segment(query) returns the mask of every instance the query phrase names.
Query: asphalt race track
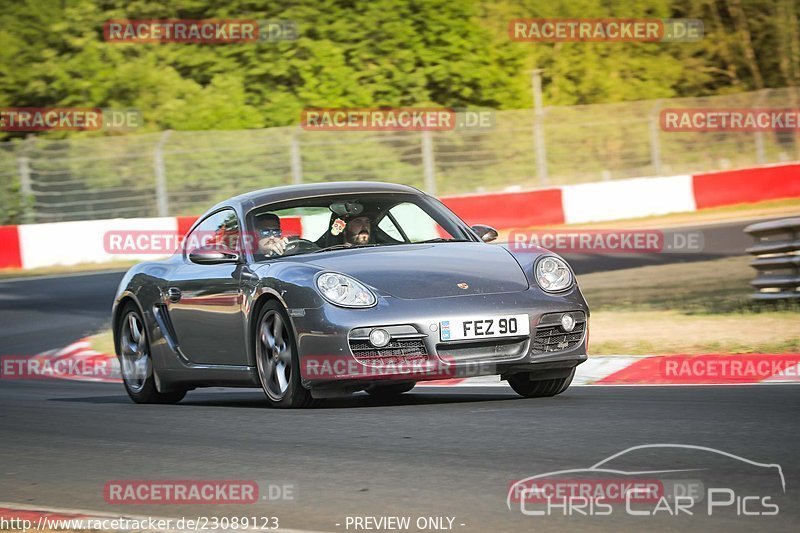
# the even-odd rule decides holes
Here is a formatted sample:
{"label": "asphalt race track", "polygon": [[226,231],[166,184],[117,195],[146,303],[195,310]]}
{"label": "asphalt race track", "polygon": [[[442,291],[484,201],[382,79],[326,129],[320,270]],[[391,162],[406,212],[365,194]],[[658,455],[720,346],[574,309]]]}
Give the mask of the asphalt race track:
{"label": "asphalt race track", "polygon": [[[323,408],[301,411],[271,410],[259,390],[194,391],[178,406],[141,406],[130,403],[119,386],[62,382],[5,382],[0,385],[2,447],[0,451],[0,500],[128,514],[181,517],[213,514],[221,516],[276,515],[282,527],[341,532],[346,516],[382,515],[455,516],[456,531],[523,531],[585,528],[589,530],[626,529],[705,530],[795,530],[800,517],[796,489],[800,477],[798,395],[796,386],[637,388],[575,387],[555,399],[521,399],[501,389],[418,389],[392,403],[378,403],[365,395],[328,402]],[[505,499],[510,482],[530,475],[587,466],[631,446],[652,443],[679,443],[713,447],[756,461],[782,465],[789,495],[796,495],[777,516],[739,519],[727,513],[711,521],[705,517],[529,517],[507,509]],[[115,506],[104,503],[103,484],[115,479],[249,479],[264,484],[293,485],[295,500],[252,505],[202,506]],[[656,467],[659,458],[654,453],[651,463],[636,465],[643,469]],[[746,487],[748,470],[733,473]]]}
{"label": "asphalt race track", "polygon": [[32,355],[51,349],[62,347],[86,335],[97,331],[110,323],[110,313],[116,289],[124,273],[119,271],[68,276],[21,279],[13,281],[0,281],[0,355]]}
{"label": "asphalt race track", "polygon": [[[289,411],[271,409],[260,390],[210,389],[193,391],[177,406],[133,405],[118,385],[54,381],[0,380],[0,501],[128,515],[171,517],[224,516],[278,516],[281,527],[322,531],[356,531],[345,526],[347,517],[388,516],[452,517],[454,531],[658,530],[677,531],[735,530],[796,531],[800,515],[799,497],[800,388],[790,385],[707,387],[573,387],[556,399],[521,399],[505,387],[467,388],[420,387],[394,401],[378,401],[362,394],[348,399],[330,400],[317,409]],[[509,483],[536,474],[587,467],[631,446],[659,443],[685,444],[715,448],[759,463],[780,464],[787,485],[776,516],[738,517],[735,505],[713,515],[641,517],[618,512],[610,516],[526,516],[505,506]],[[0,355],[32,354],[66,344],[107,324],[111,298],[122,273],[97,274],[0,282]],[[292,486],[292,498],[249,505],[110,505],[103,498],[104,485],[111,480],[255,479],[261,487]],[[714,256],[739,255],[750,240],[741,236],[742,223],[714,227],[720,238],[706,237],[706,253]],[[595,258],[590,262],[575,262],[577,272],[629,267],[632,261],[692,260],[692,256],[665,258],[661,257]],[[736,461],[723,467],[726,481],[736,483],[738,497],[757,484],[758,473]],[[637,471],[660,468],[658,451],[637,456],[631,467]],[[716,482],[701,466],[686,476]]]}

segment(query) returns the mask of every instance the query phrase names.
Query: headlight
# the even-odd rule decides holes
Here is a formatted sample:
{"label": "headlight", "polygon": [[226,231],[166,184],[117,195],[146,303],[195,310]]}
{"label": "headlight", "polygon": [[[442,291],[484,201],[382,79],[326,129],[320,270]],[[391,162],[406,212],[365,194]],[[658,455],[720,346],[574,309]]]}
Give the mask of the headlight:
{"label": "headlight", "polygon": [[556,257],[550,256],[546,256],[538,261],[535,267],[535,275],[538,285],[544,290],[550,292],[556,292],[566,289],[571,286],[573,281],[571,271],[564,261]]}
{"label": "headlight", "polygon": [[318,276],[316,283],[319,290],[324,298],[336,305],[346,307],[369,307],[374,306],[377,300],[374,294],[362,284],[353,278],[337,273],[330,273],[326,272]]}

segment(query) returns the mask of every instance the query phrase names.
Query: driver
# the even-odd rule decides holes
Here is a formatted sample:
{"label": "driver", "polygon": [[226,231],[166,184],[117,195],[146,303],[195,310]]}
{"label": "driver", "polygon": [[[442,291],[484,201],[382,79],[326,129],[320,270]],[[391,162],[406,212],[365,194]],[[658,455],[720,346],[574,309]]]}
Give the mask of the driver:
{"label": "driver", "polygon": [[274,257],[283,255],[289,240],[282,236],[282,232],[280,224],[280,218],[276,215],[271,213],[267,213],[256,217],[255,223],[258,241],[258,252],[268,257]]}
{"label": "driver", "polygon": [[346,224],[344,231],[344,244],[349,247],[350,246],[370,244],[371,238],[371,220],[369,216],[363,215],[350,219]]}

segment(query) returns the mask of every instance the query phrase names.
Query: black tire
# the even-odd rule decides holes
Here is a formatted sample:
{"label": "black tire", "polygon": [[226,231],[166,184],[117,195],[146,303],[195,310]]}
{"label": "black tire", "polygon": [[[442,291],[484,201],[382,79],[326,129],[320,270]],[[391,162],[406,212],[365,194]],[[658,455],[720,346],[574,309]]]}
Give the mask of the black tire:
{"label": "black tire", "polygon": [[186,396],[186,390],[163,392],[157,390],[147,329],[140,311],[133,303],[128,303],[122,310],[119,321],[116,326],[116,351],[123,377],[123,384],[128,395],[136,404],[174,404],[179,402]]}
{"label": "black tire", "polygon": [[413,389],[417,382],[407,382],[405,383],[400,383],[384,385],[373,385],[364,390],[370,395],[377,398],[389,398],[398,396]]}
{"label": "black tire", "polygon": [[[309,408],[317,403],[312,396],[310,391],[302,386],[299,359],[295,336],[287,313],[278,302],[271,300],[262,307],[257,318],[254,341],[257,370],[261,386],[271,405],[278,408]],[[275,335],[277,319],[281,324],[278,335],[280,339]],[[279,378],[280,373],[283,377],[283,382]],[[266,325],[267,331],[261,329]],[[284,352],[288,348],[290,353]]]}
{"label": "black tire", "polygon": [[514,391],[520,395],[527,398],[542,397],[549,397],[557,395],[565,391],[570,385],[573,379],[575,372],[574,367],[567,377],[542,380],[529,380],[529,374],[525,373],[514,374],[509,377],[507,381]]}

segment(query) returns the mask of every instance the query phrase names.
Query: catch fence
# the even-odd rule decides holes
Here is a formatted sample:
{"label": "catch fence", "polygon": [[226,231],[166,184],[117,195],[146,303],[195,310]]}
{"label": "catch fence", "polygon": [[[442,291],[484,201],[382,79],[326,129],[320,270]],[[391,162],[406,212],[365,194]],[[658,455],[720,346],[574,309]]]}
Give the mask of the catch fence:
{"label": "catch fence", "polygon": [[660,111],[669,108],[800,108],[800,88],[784,88],[722,96],[544,108],[540,115],[531,110],[492,111],[492,126],[441,131],[366,132],[362,131],[308,131],[297,126],[237,131],[176,131],[96,137],[76,136],[65,139],[29,138],[23,141],[0,143],[0,224],[130,217],[198,214],[220,199],[249,190],[287,184],[347,180],[375,180],[409,184],[439,196],[532,188],[626,178],[684,174],[800,159],[800,140],[795,132],[669,132],[660,128]]}

